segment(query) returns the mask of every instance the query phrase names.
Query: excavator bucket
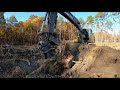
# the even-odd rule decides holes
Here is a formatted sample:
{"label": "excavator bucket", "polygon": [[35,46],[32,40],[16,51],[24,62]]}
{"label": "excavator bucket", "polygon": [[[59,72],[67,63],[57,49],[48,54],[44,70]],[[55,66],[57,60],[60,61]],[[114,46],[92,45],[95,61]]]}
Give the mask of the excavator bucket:
{"label": "excavator bucket", "polygon": [[59,43],[58,38],[58,34],[56,33],[51,33],[50,35],[49,42],[53,45],[58,45]]}
{"label": "excavator bucket", "polygon": [[54,46],[57,46],[59,43],[58,38],[58,34],[56,33],[46,32],[41,33],[39,35],[39,39],[40,41],[39,42],[40,48],[43,52],[44,53],[46,58],[49,58],[53,56],[55,52],[56,47]]}

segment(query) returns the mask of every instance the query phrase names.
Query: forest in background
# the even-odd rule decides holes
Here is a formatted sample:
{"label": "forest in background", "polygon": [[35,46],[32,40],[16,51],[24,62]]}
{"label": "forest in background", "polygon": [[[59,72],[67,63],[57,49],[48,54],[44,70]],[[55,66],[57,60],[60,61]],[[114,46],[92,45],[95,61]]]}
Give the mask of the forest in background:
{"label": "forest in background", "polygon": [[[40,16],[31,15],[28,20],[27,20],[23,22],[21,20],[19,23],[14,15],[11,15],[9,19],[5,20],[6,22],[5,24],[4,21],[0,21],[0,44],[7,44],[18,45],[22,45],[29,44],[27,45],[37,44],[38,42],[38,34],[42,25],[42,21],[44,17]],[[116,27],[120,26],[119,18],[120,16],[120,12],[98,12],[94,17],[92,16],[88,16],[85,21],[81,18],[77,19],[80,21],[82,29],[83,28],[91,29],[95,32],[93,33],[95,37],[95,42],[119,42],[120,38],[120,31],[116,35],[115,31],[115,27]],[[75,26],[68,21],[64,21],[63,18],[64,17],[59,16],[57,22],[57,27],[56,31],[59,33],[60,37],[61,40],[66,39],[64,40],[69,40],[74,41],[74,42],[78,40],[78,31]],[[46,22],[43,29],[43,32],[47,31],[47,22]],[[4,19],[4,16],[0,16],[3,17]],[[0,15],[4,15],[2,14],[0,14]],[[111,32],[113,33],[108,33]],[[119,31],[119,28],[118,29]]]}

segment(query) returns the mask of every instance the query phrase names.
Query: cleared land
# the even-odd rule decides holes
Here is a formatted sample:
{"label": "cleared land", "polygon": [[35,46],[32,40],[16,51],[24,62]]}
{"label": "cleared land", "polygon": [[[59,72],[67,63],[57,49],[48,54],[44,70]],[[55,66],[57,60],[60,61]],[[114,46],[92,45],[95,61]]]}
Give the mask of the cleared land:
{"label": "cleared land", "polygon": [[[61,59],[61,55],[59,55],[55,57],[50,60],[46,59],[45,58],[43,54],[37,47],[37,45],[27,46],[13,46],[5,45],[0,47],[0,77],[3,78],[34,78],[32,77],[37,78],[120,78],[120,69],[119,71],[120,65],[120,50],[119,45],[120,43],[109,43],[108,45],[112,46],[111,47],[105,46],[101,46],[100,42],[99,44],[98,42],[97,45],[89,45],[89,48],[87,45],[83,45],[70,43],[71,44],[67,44],[67,48],[69,49],[70,53],[62,58],[62,61]],[[67,60],[68,62],[65,61]]]}

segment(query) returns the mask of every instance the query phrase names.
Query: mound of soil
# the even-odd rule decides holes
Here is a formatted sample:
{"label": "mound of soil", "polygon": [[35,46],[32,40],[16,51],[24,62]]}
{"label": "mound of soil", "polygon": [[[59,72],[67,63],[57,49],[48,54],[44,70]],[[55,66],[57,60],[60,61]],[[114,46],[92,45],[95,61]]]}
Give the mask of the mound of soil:
{"label": "mound of soil", "polygon": [[[72,77],[83,78],[115,78],[120,77],[120,70],[119,72],[120,64],[120,54],[119,56],[120,50],[116,50],[112,48],[105,46],[98,47],[96,46],[88,49],[84,46],[80,46],[79,48],[81,52],[79,56],[79,61],[77,61],[75,65],[70,69],[63,73],[63,76],[67,77],[71,77],[72,75]],[[84,47],[84,50],[83,48]]]}

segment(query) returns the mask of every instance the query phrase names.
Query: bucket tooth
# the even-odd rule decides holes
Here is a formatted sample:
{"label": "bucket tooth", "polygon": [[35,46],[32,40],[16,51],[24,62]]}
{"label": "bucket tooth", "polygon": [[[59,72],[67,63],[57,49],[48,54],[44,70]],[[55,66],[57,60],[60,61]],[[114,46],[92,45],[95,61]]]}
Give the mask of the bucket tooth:
{"label": "bucket tooth", "polygon": [[54,38],[50,38],[49,40],[52,45],[58,45],[58,40]]}
{"label": "bucket tooth", "polygon": [[58,35],[57,33],[49,32],[42,32],[44,33],[40,33],[39,36],[39,45],[40,49],[41,49],[46,57],[49,58],[55,55],[55,50],[57,45],[59,44]]}

